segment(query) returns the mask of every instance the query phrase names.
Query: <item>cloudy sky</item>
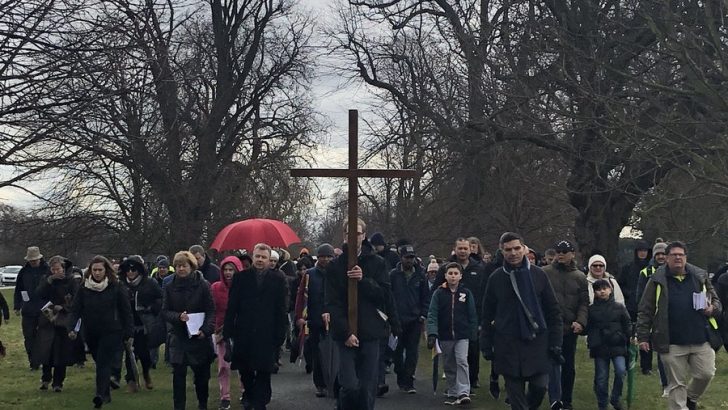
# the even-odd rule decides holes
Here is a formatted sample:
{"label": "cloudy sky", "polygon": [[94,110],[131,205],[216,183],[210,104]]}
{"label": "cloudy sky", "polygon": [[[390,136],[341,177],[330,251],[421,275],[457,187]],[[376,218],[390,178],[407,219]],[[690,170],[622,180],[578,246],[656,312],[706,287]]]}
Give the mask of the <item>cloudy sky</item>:
{"label": "cloudy sky", "polygon": [[[362,119],[370,117],[369,110],[373,103],[372,98],[365,87],[359,83],[351,84],[322,66],[317,69],[317,76],[312,85],[315,109],[320,113],[331,126],[326,135],[319,136],[319,140],[322,144],[313,156],[318,160],[316,165],[322,167],[345,167],[347,156],[347,122],[349,109],[360,109],[360,141],[366,138],[362,125]],[[302,10],[311,12],[319,25],[329,24],[333,19],[332,6],[338,1],[326,0],[299,0],[299,6]],[[33,205],[33,197],[24,191],[13,188],[0,188],[0,201],[16,207],[26,208]],[[48,185],[50,181],[41,181],[33,183],[24,183],[22,187],[37,192],[42,192],[44,187]],[[10,170],[0,168],[0,179],[10,174]],[[322,184],[318,185],[336,188],[340,184]],[[320,40],[314,39],[314,45],[321,44]]]}

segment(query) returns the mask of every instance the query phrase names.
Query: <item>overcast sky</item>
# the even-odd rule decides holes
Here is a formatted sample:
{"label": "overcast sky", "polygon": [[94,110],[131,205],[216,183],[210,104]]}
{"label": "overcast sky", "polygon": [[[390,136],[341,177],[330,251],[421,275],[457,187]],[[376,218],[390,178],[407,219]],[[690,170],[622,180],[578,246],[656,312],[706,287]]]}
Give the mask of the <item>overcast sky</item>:
{"label": "overcast sky", "polygon": [[[317,167],[339,167],[346,166],[347,152],[347,125],[349,109],[358,109],[360,121],[360,142],[366,138],[363,127],[363,118],[370,118],[369,111],[373,103],[372,99],[365,86],[360,83],[352,84],[345,82],[342,78],[323,67],[318,67],[317,76],[312,85],[312,91],[314,99],[314,109],[322,115],[331,126],[326,135],[316,136],[321,145],[313,157],[317,159]],[[331,6],[336,1],[328,0],[299,0],[299,6],[304,10],[310,10],[317,20],[317,24],[326,24],[330,22],[332,17]],[[26,208],[33,205],[33,196],[14,188],[0,188],[0,201],[16,207]],[[35,183],[27,183],[22,186],[30,190],[41,191],[50,182],[42,182]],[[7,169],[0,169],[0,179],[9,174]],[[340,184],[322,184],[334,188]],[[318,39],[314,39],[315,45],[321,44]]]}

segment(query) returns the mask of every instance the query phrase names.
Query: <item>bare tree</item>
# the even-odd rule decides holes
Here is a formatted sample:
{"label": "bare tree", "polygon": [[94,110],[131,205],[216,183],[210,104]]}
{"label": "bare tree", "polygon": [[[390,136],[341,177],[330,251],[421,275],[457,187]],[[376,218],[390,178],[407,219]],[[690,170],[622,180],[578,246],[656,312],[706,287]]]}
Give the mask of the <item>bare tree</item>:
{"label": "bare tree", "polygon": [[[311,51],[307,45],[311,29],[309,18],[295,13],[290,2],[283,0],[214,1],[190,4],[172,1],[78,0],[69,7],[52,9],[63,16],[53,35],[55,46],[40,46],[37,58],[22,63],[47,68],[47,78],[23,78],[27,88],[33,88],[43,103],[7,120],[15,132],[8,141],[14,148],[31,135],[36,136],[31,143],[33,157],[10,156],[2,163],[19,167],[23,177],[56,165],[59,154],[63,161],[95,155],[110,163],[93,162],[92,172],[99,176],[113,162],[163,204],[171,228],[171,247],[180,248],[209,237],[220,226],[230,221],[215,208],[261,189],[263,171],[289,164],[311,143],[310,134],[319,127],[310,108],[307,86],[312,70]],[[245,185],[227,181],[236,178],[247,179]],[[306,187],[287,183],[294,191]],[[280,196],[282,209],[289,198]]]}

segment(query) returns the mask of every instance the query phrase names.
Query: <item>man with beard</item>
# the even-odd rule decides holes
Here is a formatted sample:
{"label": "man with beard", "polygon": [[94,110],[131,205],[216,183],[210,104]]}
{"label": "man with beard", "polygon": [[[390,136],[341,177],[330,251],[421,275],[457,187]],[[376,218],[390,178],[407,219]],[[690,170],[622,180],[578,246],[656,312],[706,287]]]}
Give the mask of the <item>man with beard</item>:
{"label": "man with beard", "polygon": [[553,288],[560,307],[563,320],[563,338],[562,349],[564,362],[561,366],[555,365],[552,369],[549,382],[549,398],[552,409],[571,409],[575,376],[575,357],[578,335],[582,333],[587,324],[589,300],[588,282],[584,273],[578,269],[575,260],[575,248],[571,242],[562,239],[555,247],[557,259],[550,265],[543,268],[548,276]]}
{"label": "man with beard", "polygon": [[287,306],[288,293],[286,280],[282,272],[270,268],[270,257],[272,249],[267,244],[259,243],[253,249],[253,266],[249,269],[233,276],[223,330],[224,340],[232,340],[231,370],[238,369],[245,392],[242,399],[243,409],[265,409],[271,398],[271,373],[273,372],[278,350],[284,341],[288,329]]}
{"label": "man with beard", "polygon": [[[484,289],[487,282],[487,277],[485,273],[483,264],[479,261],[471,257],[471,247],[470,242],[463,237],[456,239],[454,249],[454,256],[449,260],[460,264],[462,268],[462,279],[461,283],[472,292],[475,299],[477,315],[481,315]],[[470,376],[470,384],[471,388],[479,388],[479,366],[480,360],[478,354],[478,350],[479,344],[478,340],[471,340],[468,351],[468,361]],[[435,283],[435,288],[441,286],[445,281],[446,263],[440,267]],[[478,323],[481,323],[480,317]]]}
{"label": "man with beard", "polygon": [[414,377],[418,358],[419,342],[423,324],[428,314],[428,306],[430,293],[425,275],[420,264],[416,263],[414,247],[410,245],[404,245],[399,248],[401,262],[390,273],[391,288],[402,330],[394,354],[393,360],[399,389],[409,394],[417,393],[414,387]]}
{"label": "man with beard", "polygon": [[333,389],[333,386],[327,386],[324,379],[319,348],[319,343],[327,330],[323,320],[324,310],[324,292],[326,269],[334,256],[334,249],[329,243],[323,243],[316,249],[317,259],[315,266],[307,270],[302,279],[297,292],[295,307],[295,318],[299,329],[304,326],[308,326],[308,337],[305,342],[304,349],[304,354],[306,358],[307,367],[310,366],[316,391],[316,397],[326,397],[328,388]]}
{"label": "man with beard", "polygon": [[[638,304],[641,299],[646,286],[649,280],[658,269],[666,263],[666,256],[665,251],[668,245],[664,242],[657,242],[652,249],[652,258],[648,265],[640,271],[637,283],[635,297]],[[641,370],[644,375],[652,375],[653,354],[652,350],[640,350],[640,366]],[[667,386],[668,384],[663,364],[659,354],[657,356],[658,371],[663,389],[663,398],[668,396]]]}
{"label": "man with beard", "polygon": [[504,258],[502,267],[498,268],[489,278],[483,300],[481,346],[483,357],[487,360],[492,360],[495,373],[503,375],[512,410],[538,409],[545,394],[552,365],[561,361],[562,323],[561,313],[556,297],[546,274],[542,269],[529,263],[526,257],[527,249],[521,236],[516,233],[506,232],[500,238],[500,249]]}

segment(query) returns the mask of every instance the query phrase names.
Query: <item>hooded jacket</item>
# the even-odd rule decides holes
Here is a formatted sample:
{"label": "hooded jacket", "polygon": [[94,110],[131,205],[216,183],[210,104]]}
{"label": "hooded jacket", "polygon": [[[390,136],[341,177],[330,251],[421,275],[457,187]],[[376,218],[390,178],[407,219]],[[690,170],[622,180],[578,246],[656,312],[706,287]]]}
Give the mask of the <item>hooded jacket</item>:
{"label": "hooded jacket", "polygon": [[211,284],[220,280],[221,273],[220,269],[217,265],[213,263],[210,257],[205,253],[205,260],[202,265],[198,269],[203,275],[205,280]]}
{"label": "hooded jacket", "polygon": [[[669,352],[670,338],[669,315],[668,303],[669,297],[668,276],[673,276],[666,265],[659,267],[646,284],[645,290],[639,305],[638,317],[636,329],[638,342],[650,342],[652,349],[664,354]],[[713,308],[712,319],[721,316],[722,305],[708,277],[707,272],[693,265],[687,264],[685,270],[685,280],[693,281],[694,292],[701,292],[704,286],[709,302]],[[706,316],[704,325],[706,332],[711,324]],[[692,305],[685,308],[692,309]]]}
{"label": "hooded jacket", "polygon": [[[476,315],[481,316],[483,297],[488,279],[485,272],[485,265],[481,262],[470,257],[468,265],[463,267],[461,284],[472,292],[475,300],[476,308]],[[438,287],[447,282],[445,276],[447,263],[443,263],[440,267],[436,276],[434,285]],[[457,257],[453,255],[448,262],[457,262]]]}
{"label": "hooded jacket", "polygon": [[[617,279],[622,291],[627,309],[633,321],[636,320],[637,311],[637,307],[639,303],[639,298],[641,293],[638,289],[638,284],[640,272],[649,265],[652,257],[652,248],[646,241],[642,240],[637,242],[634,250],[633,261],[629,264],[623,267]],[[645,259],[638,258],[638,249],[647,249],[647,255]]]}
{"label": "hooded jacket", "polygon": [[[220,280],[211,285],[211,291],[215,307],[215,333],[220,333],[223,327],[228,304],[229,295],[229,291],[232,284],[232,278],[229,280],[226,279],[224,273],[221,272]],[[243,265],[239,258],[232,256],[228,256],[221,261],[221,270],[224,270],[225,265],[229,263],[233,265],[235,269],[235,274],[243,270]]]}
{"label": "hooded jacket", "polygon": [[577,269],[574,259],[567,266],[556,261],[550,265],[543,268],[547,275],[552,285],[561,310],[563,321],[563,330],[564,334],[571,332],[571,324],[575,322],[579,323],[582,327],[586,327],[588,323],[589,287],[585,274],[581,271]]}

